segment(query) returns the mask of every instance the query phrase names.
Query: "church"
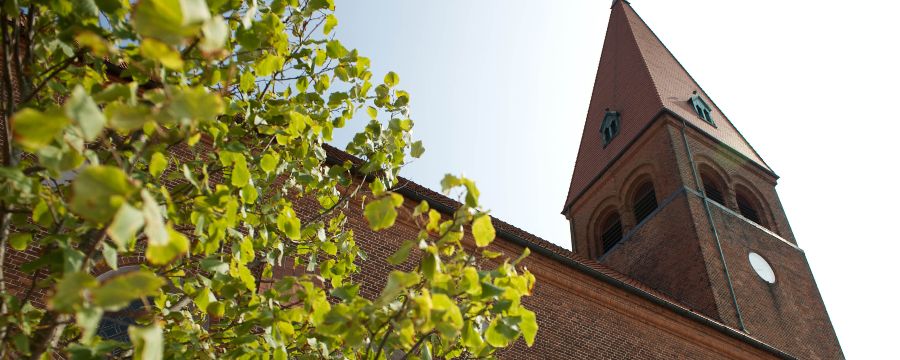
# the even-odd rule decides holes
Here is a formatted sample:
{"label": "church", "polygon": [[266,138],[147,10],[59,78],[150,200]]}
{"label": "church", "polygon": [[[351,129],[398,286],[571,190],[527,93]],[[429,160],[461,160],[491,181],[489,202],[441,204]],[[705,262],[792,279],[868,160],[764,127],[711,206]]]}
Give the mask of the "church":
{"label": "church", "polygon": [[[706,93],[625,0],[615,0],[612,9],[567,198],[559,200],[571,230],[571,251],[495,218],[496,239],[489,248],[515,259],[527,248],[532,254],[521,263],[537,278],[533,293],[522,301],[536,313],[539,330],[532,348],[521,341],[497,354],[504,359],[840,359],[844,356],[804,252],[794,237],[775,189],[778,177]],[[358,263],[360,271],[352,277],[366,296],[378,296],[392,267],[387,260],[406,239],[415,238],[419,230],[415,224],[398,220],[392,228],[373,233],[365,219],[359,198],[347,210],[348,226],[369,258]],[[403,195],[409,209],[426,200],[431,208],[449,215],[460,205],[457,201],[403,178],[393,191]],[[4,270],[13,292],[21,295],[31,283],[18,266],[36,256],[23,252],[11,255],[11,265]],[[328,161],[333,164],[361,161],[338,148],[326,147]],[[293,269],[275,269],[275,276],[290,274]]]}
{"label": "church", "polygon": [[[498,354],[505,359],[839,359],[844,357],[803,250],[795,239],[775,189],[778,177],[647,25],[625,0],[614,1],[571,182],[561,213],[570,221],[572,252],[495,218],[498,239],[491,245],[514,258],[527,247],[533,253],[523,263],[537,278],[534,294],[523,301],[536,312],[540,329],[534,346],[528,349],[522,341]],[[373,256],[361,265],[360,281],[377,292],[389,267],[384,259],[400,245],[389,240],[406,238],[417,229],[401,224],[382,233],[371,233],[362,222],[355,230],[363,248]],[[459,203],[405,179],[398,192],[410,200],[408,207],[423,199],[449,215]],[[329,154],[336,161],[348,160],[350,156],[332,147]]]}

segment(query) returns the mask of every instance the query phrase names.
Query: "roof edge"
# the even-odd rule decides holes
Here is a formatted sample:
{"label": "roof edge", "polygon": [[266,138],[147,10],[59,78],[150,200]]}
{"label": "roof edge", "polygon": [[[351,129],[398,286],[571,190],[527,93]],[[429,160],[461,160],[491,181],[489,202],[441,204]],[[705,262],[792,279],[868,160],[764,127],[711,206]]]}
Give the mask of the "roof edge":
{"label": "roof edge", "polygon": [[[524,238],[506,229],[505,226],[514,227],[499,219],[495,219],[499,223],[497,227],[497,235],[515,244],[547,257],[564,265],[599,280],[665,308],[677,314],[714,329],[728,336],[774,355],[782,359],[797,359],[792,356],[764,342],[738,330],[653,294],[647,291],[590,267],[583,263],[566,256],[575,254],[539,237],[529,234],[534,237],[556,247],[559,253]],[[452,214],[455,210],[445,202],[459,203],[445,196],[435,193],[428,188],[420,185],[410,180],[404,178],[408,183],[393,190],[408,198],[420,201],[427,201],[430,207],[445,214]],[[327,144],[323,146],[327,151],[326,162],[339,163],[350,160],[356,167],[364,163],[361,159],[333,146]],[[415,185],[434,193],[430,195],[415,191],[409,184]]]}

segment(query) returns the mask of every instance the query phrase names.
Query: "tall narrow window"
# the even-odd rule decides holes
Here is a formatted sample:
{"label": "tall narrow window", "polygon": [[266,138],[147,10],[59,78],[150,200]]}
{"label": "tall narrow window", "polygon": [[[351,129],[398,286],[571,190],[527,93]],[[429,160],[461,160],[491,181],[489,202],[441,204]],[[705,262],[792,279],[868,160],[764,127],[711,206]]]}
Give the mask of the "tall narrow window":
{"label": "tall narrow window", "polygon": [[634,204],[634,209],[633,209],[636,221],[639,223],[652,213],[657,207],[657,200],[655,194],[653,183],[647,182],[641,185],[635,193]]}
{"label": "tall narrow window", "polygon": [[600,232],[600,240],[602,244],[603,253],[607,253],[610,249],[622,239],[623,233],[621,219],[618,213],[613,213],[608,216],[601,224],[599,228]]}
{"label": "tall narrow window", "polygon": [[699,117],[711,125],[715,125],[714,121],[711,115],[712,108],[698,95],[694,92],[689,101]]}
{"label": "tall narrow window", "polygon": [[706,194],[707,198],[720,204],[725,204],[723,194],[718,184],[709,176],[705,174],[702,174],[701,177],[703,184],[704,193]]}
{"label": "tall narrow window", "polygon": [[608,108],[601,126],[601,134],[603,141],[604,146],[610,143],[615,136],[618,135],[620,127],[620,117],[619,113],[614,111],[609,111]]}

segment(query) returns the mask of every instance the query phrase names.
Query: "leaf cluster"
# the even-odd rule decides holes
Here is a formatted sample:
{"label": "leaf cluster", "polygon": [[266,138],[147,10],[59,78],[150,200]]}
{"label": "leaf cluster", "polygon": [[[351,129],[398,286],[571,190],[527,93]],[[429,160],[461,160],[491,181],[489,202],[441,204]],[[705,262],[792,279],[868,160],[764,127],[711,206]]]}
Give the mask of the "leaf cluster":
{"label": "leaf cluster", "polygon": [[[8,130],[0,173],[0,262],[8,272],[6,246],[36,255],[17,270],[33,278],[29,290],[14,295],[0,273],[0,358],[63,355],[80,359],[132,356],[136,358],[378,358],[487,357],[521,337],[531,346],[537,330],[535,315],[520,302],[531,292],[535,278],[520,266],[486,249],[496,235],[489,215],[478,203],[479,192],[471,180],[447,175],[441,186],[464,191],[464,204],[451,214],[441,214],[424,203],[411,205],[395,191],[401,167],[424,152],[421,142],[413,140],[409,93],[399,88],[400,77],[392,71],[376,81],[366,58],[334,37],[337,24],[332,0],[139,0],[20,0],[4,2],[1,13],[3,59],[14,59],[2,72],[2,107]],[[363,296],[355,276],[366,257],[350,228],[349,208],[364,205],[363,215],[373,231],[390,231],[401,217],[421,230],[387,260],[395,267],[378,296]],[[368,121],[345,148],[363,161],[357,164],[330,159],[325,145],[350,121]],[[132,323],[123,339],[98,334],[98,327],[136,305],[141,311],[126,317]],[[294,269],[293,276],[275,276],[277,269]]]}

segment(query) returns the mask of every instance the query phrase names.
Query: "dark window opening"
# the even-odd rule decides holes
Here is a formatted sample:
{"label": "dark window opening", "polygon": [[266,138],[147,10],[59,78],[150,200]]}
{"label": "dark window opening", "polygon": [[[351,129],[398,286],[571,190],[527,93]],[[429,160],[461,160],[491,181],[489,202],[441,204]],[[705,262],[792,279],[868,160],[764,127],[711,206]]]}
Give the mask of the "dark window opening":
{"label": "dark window opening", "polygon": [[759,214],[751,202],[747,200],[745,196],[739,195],[736,198],[739,211],[742,216],[755,223],[761,224]]}
{"label": "dark window opening", "polygon": [[618,112],[612,111],[607,110],[605,117],[601,126],[601,132],[604,146],[611,142],[614,137],[619,133],[620,126],[619,122],[620,120],[620,116]]}
{"label": "dark window opening", "polygon": [[710,106],[706,104],[706,102],[695,92],[690,99],[690,103],[699,117],[711,125],[715,125],[714,121],[711,115],[712,110]]}
{"label": "dark window opening", "polygon": [[634,204],[634,213],[637,223],[639,223],[652,213],[657,207],[657,201],[652,183],[645,183],[636,192]]}
{"label": "dark window opening", "polygon": [[603,253],[607,252],[622,239],[623,232],[620,215],[616,214],[612,214],[603,224],[602,231],[600,238],[602,245]]}
{"label": "dark window opening", "polygon": [[711,200],[724,205],[725,203],[723,194],[718,186],[713,182],[712,182],[706,176],[702,177],[703,187],[705,193],[707,197]]}

